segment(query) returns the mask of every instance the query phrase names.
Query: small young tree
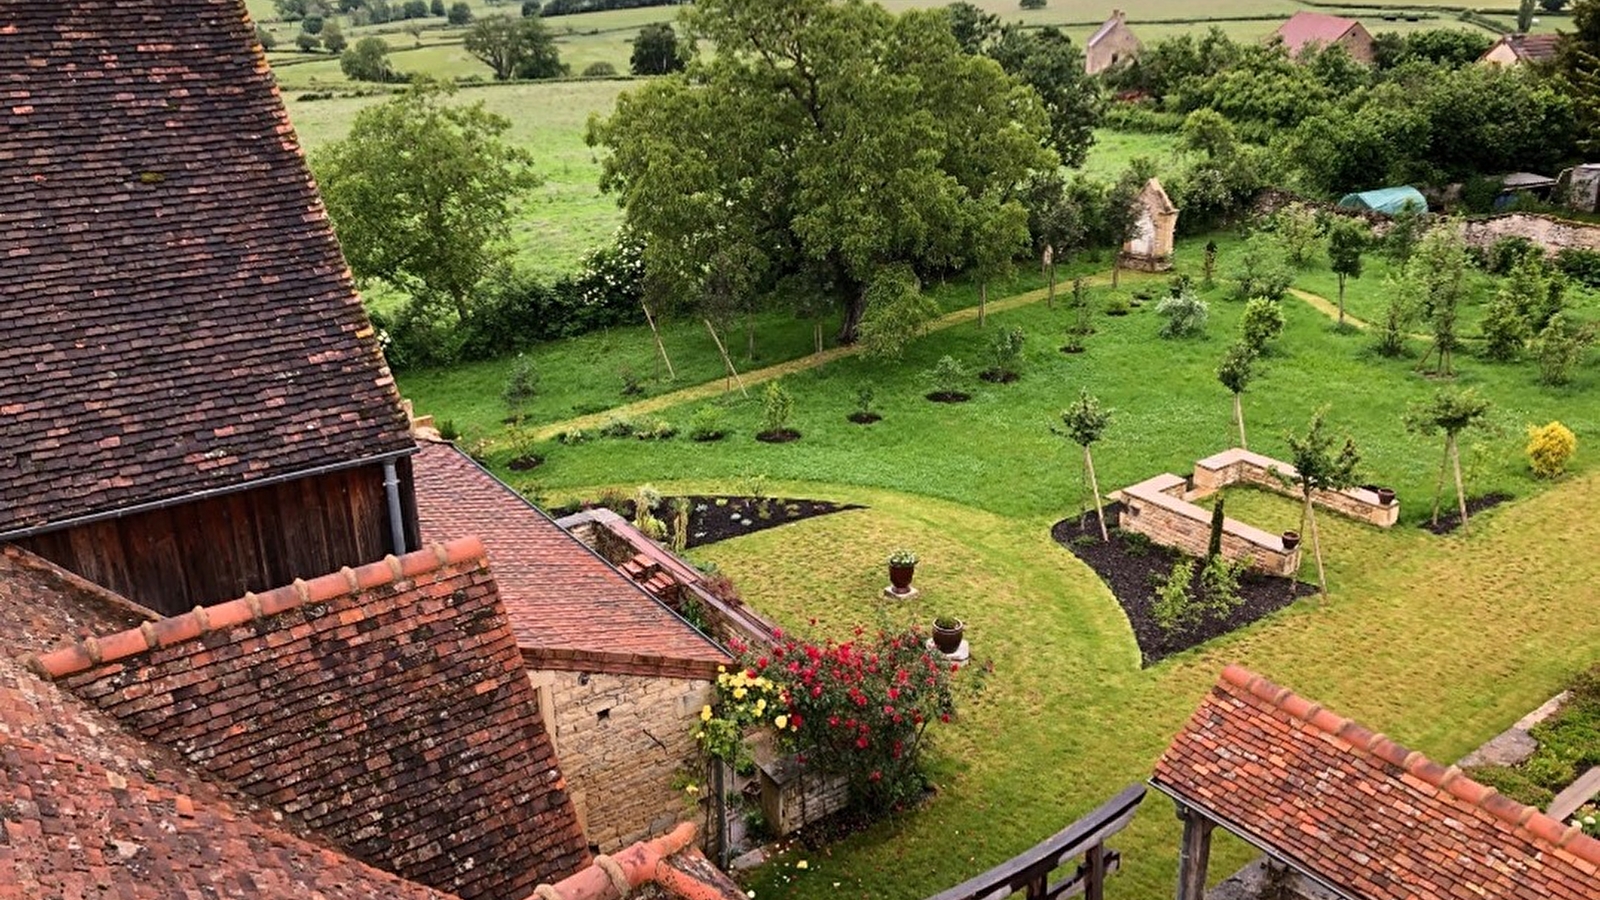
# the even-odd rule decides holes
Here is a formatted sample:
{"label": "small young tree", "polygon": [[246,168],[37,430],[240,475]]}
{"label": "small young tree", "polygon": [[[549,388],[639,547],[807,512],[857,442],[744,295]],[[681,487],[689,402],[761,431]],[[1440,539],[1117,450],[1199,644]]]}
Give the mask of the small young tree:
{"label": "small young tree", "polygon": [[1316,212],[1305,204],[1296,202],[1283,207],[1273,217],[1273,228],[1290,264],[1296,268],[1303,268],[1315,258],[1320,248],[1322,236]]}
{"label": "small young tree", "polygon": [[1083,338],[1093,331],[1089,318],[1089,305],[1083,277],[1074,278],[1072,297],[1070,304],[1074,314],[1074,324],[1068,331],[1068,340],[1064,350],[1074,353],[1083,351]]}
{"label": "small young tree", "polygon": [[1208,289],[1214,287],[1215,283],[1214,279],[1216,262],[1219,248],[1214,239],[1208,241],[1204,248],[1203,269],[1203,288]]}
{"label": "small young tree", "polygon": [[1554,386],[1565,385],[1571,381],[1572,373],[1595,338],[1595,326],[1591,324],[1578,325],[1565,313],[1556,313],[1542,331],[1533,339],[1531,347],[1540,371],[1540,382]]}
{"label": "small young tree", "polygon": [[1266,232],[1257,232],[1247,239],[1235,267],[1230,274],[1236,285],[1235,296],[1242,301],[1262,296],[1273,301],[1280,299],[1293,281],[1294,272],[1279,241]]}
{"label": "small young tree", "polygon": [[1210,560],[1220,555],[1222,551],[1222,540],[1225,521],[1225,496],[1219,493],[1212,510],[1212,514],[1206,559]]}
{"label": "small young tree", "polygon": [[515,421],[520,424],[526,412],[526,407],[538,393],[540,377],[532,359],[519,354],[513,364],[502,390],[502,398],[510,410]]}
{"label": "small young tree", "polygon": [[1105,234],[1112,246],[1113,262],[1113,289],[1119,288],[1123,246],[1137,235],[1142,212],[1137,201],[1146,179],[1136,166],[1125,170],[1106,195],[1106,202],[1101,214]]}
{"label": "small young tree", "polygon": [[1433,332],[1434,344],[1418,365],[1419,372],[1427,367],[1429,358],[1437,359],[1431,373],[1444,377],[1454,376],[1452,361],[1454,351],[1460,347],[1460,340],[1456,330],[1459,305],[1466,293],[1466,273],[1469,261],[1462,229],[1452,221],[1433,228],[1424,236],[1406,270],[1406,278],[1413,283],[1418,291],[1422,314]]}
{"label": "small young tree", "polygon": [[983,375],[986,379],[999,382],[1014,381],[1021,371],[1025,341],[1025,333],[1020,326],[1010,326],[995,333],[989,347],[992,365]]}
{"label": "small young tree", "polygon": [[1308,524],[1317,567],[1319,588],[1324,601],[1328,596],[1327,585],[1318,529],[1312,498],[1317,491],[1336,491],[1351,487],[1356,481],[1356,469],[1360,460],[1359,450],[1348,436],[1337,450],[1336,440],[1324,430],[1325,410],[1318,410],[1312,417],[1307,433],[1303,436],[1289,434],[1287,438],[1295,471],[1293,476],[1279,475],[1299,488],[1303,499],[1301,530],[1306,530]]}
{"label": "small young tree", "polygon": [[1269,352],[1270,344],[1280,336],[1285,328],[1286,322],[1279,302],[1262,297],[1258,297],[1248,301],[1241,322],[1241,339],[1253,355],[1264,356]]}
{"label": "small young tree", "polygon": [[1099,440],[1110,421],[1112,410],[1101,407],[1098,400],[1085,389],[1081,387],[1078,399],[1060,414],[1064,428],[1053,428],[1056,434],[1067,438],[1082,448],[1084,469],[1093,494],[1097,518],[1103,541],[1110,542],[1104,519],[1103,508],[1091,452],[1092,445]]}
{"label": "small young tree", "polygon": [[790,421],[792,416],[794,403],[792,395],[776,380],[767,385],[763,399],[763,409],[760,435],[777,437],[786,435],[790,430]]}
{"label": "small young tree", "polygon": [[1385,234],[1383,242],[1384,251],[1394,262],[1403,265],[1409,262],[1422,235],[1424,224],[1424,212],[1408,206],[1393,216],[1389,230]]}
{"label": "small young tree", "polygon": [[1156,315],[1165,320],[1158,332],[1164,338],[1180,338],[1204,334],[1209,310],[1208,304],[1194,293],[1192,289],[1185,287],[1178,294],[1162,299],[1155,309]]}
{"label": "small young tree", "polygon": [[1412,406],[1404,419],[1409,430],[1424,435],[1443,434],[1445,438],[1444,457],[1438,475],[1432,511],[1432,523],[1437,527],[1445,482],[1446,468],[1453,465],[1454,477],[1462,528],[1466,532],[1468,518],[1459,453],[1458,436],[1468,428],[1484,426],[1491,404],[1471,389],[1463,391],[1439,390],[1430,401]]}
{"label": "small young tree", "polygon": [[1216,374],[1221,384],[1232,393],[1233,399],[1234,417],[1238,427],[1241,449],[1248,449],[1247,446],[1241,396],[1253,377],[1253,371],[1256,355],[1248,343],[1241,341],[1232,345],[1225,354],[1219,365]]}
{"label": "small young tree", "polygon": [[1343,329],[1345,322],[1345,299],[1347,278],[1360,278],[1362,273],[1362,255],[1371,241],[1369,228],[1362,220],[1342,216],[1334,219],[1328,234],[1328,250],[1332,271],[1338,276],[1338,326]]}

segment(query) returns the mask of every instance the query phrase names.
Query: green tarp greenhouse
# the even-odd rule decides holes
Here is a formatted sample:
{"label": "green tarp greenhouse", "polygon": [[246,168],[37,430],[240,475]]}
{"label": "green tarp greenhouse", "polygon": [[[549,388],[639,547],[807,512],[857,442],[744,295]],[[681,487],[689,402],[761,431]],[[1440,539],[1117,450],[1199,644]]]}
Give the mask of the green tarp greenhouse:
{"label": "green tarp greenhouse", "polygon": [[1401,186],[1348,194],[1336,204],[1341,208],[1369,210],[1387,214],[1394,214],[1410,209],[1417,212],[1424,212],[1428,209],[1426,200],[1418,190],[1409,186]]}

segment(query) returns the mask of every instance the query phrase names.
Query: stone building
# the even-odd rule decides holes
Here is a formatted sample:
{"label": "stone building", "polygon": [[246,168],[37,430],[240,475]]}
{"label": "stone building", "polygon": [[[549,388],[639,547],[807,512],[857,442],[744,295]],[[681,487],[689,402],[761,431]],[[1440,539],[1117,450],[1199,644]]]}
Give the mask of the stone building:
{"label": "stone building", "polygon": [[1097,74],[1136,59],[1142,50],[1142,44],[1126,23],[1126,14],[1121,10],[1114,10],[1111,16],[1090,37],[1085,46],[1085,69],[1088,74]]}
{"label": "stone building", "polygon": [[1179,213],[1157,179],[1151,178],[1134,200],[1140,211],[1136,233],[1122,248],[1122,265],[1127,268],[1150,272],[1166,271],[1171,269],[1177,219]]}
{"label": "stone building", "polygon": [[478,533],[489,551],[525,668],[548,722],[552,722],[557,756],[590,846],[607,853],[639,839],[665,832],[686,813],[686,794],[673,784],[680,774],[699,772],[699,751],[692,736],[701,708],[710,701],[718,667],[734,662],[729,653],[470,458],[448,443],[425,440],[415,462],[419,515],[425,540],[451,533]]}
{"label": "stone building", "polygon": [[1561,41],[1560,34],[1508,34],[1500,37],[1478,60],[1479,64],[1497,66],[1515,66],[1531,64],[1548,64],[1554,61],[1558,53]]}

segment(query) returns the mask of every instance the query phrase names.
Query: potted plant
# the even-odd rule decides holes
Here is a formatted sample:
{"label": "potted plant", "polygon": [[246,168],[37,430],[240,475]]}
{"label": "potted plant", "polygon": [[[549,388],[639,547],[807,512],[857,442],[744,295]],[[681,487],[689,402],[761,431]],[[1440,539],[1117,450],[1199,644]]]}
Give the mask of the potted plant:
{"label": "potted plant", "polygon": [[898,594],[909,593],[918,558],[914,552],[904,548],[899,548],[890,554],[887,559],[892,590]]}
{"label": "potted plant", "polygon": [[964,634],[964,621],[956,617],[948,615],[942,615],[934,619],[933,626],[933,640],[936,647],[939,651],[947,655],[956,653],[960,647]]}
{"label": "potted plant", "polygon": [[1285,551],[1292,551],[1297,547],[1300,541],[1300,536],[1298,532],[1294,531],[1284,531],[1281,537]]}
{"label": "potted plant", "polygon": [[1379,503],[1383,506],[1389,506],[1394,502],[1396,494],[1392,488],[1384,487],[1377,487],[1376,492],[1379,499]]}

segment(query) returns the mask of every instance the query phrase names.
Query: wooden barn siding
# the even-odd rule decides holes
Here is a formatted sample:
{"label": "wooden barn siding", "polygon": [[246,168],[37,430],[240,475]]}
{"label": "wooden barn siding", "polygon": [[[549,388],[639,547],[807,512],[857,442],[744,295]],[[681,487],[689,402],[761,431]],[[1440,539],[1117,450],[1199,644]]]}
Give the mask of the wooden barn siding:
{"label": "wooden barn siding", "polygon": [[[374,465],[290,481],[40,535],[18,541],[21,546],[73,572],[166,615],[260,591],[383,558],[392,551],[382,467]],[[404,504],[415,510],[409,472],[402,472]],[[407,522],[409,547],[417,546],[414,524]]]}

